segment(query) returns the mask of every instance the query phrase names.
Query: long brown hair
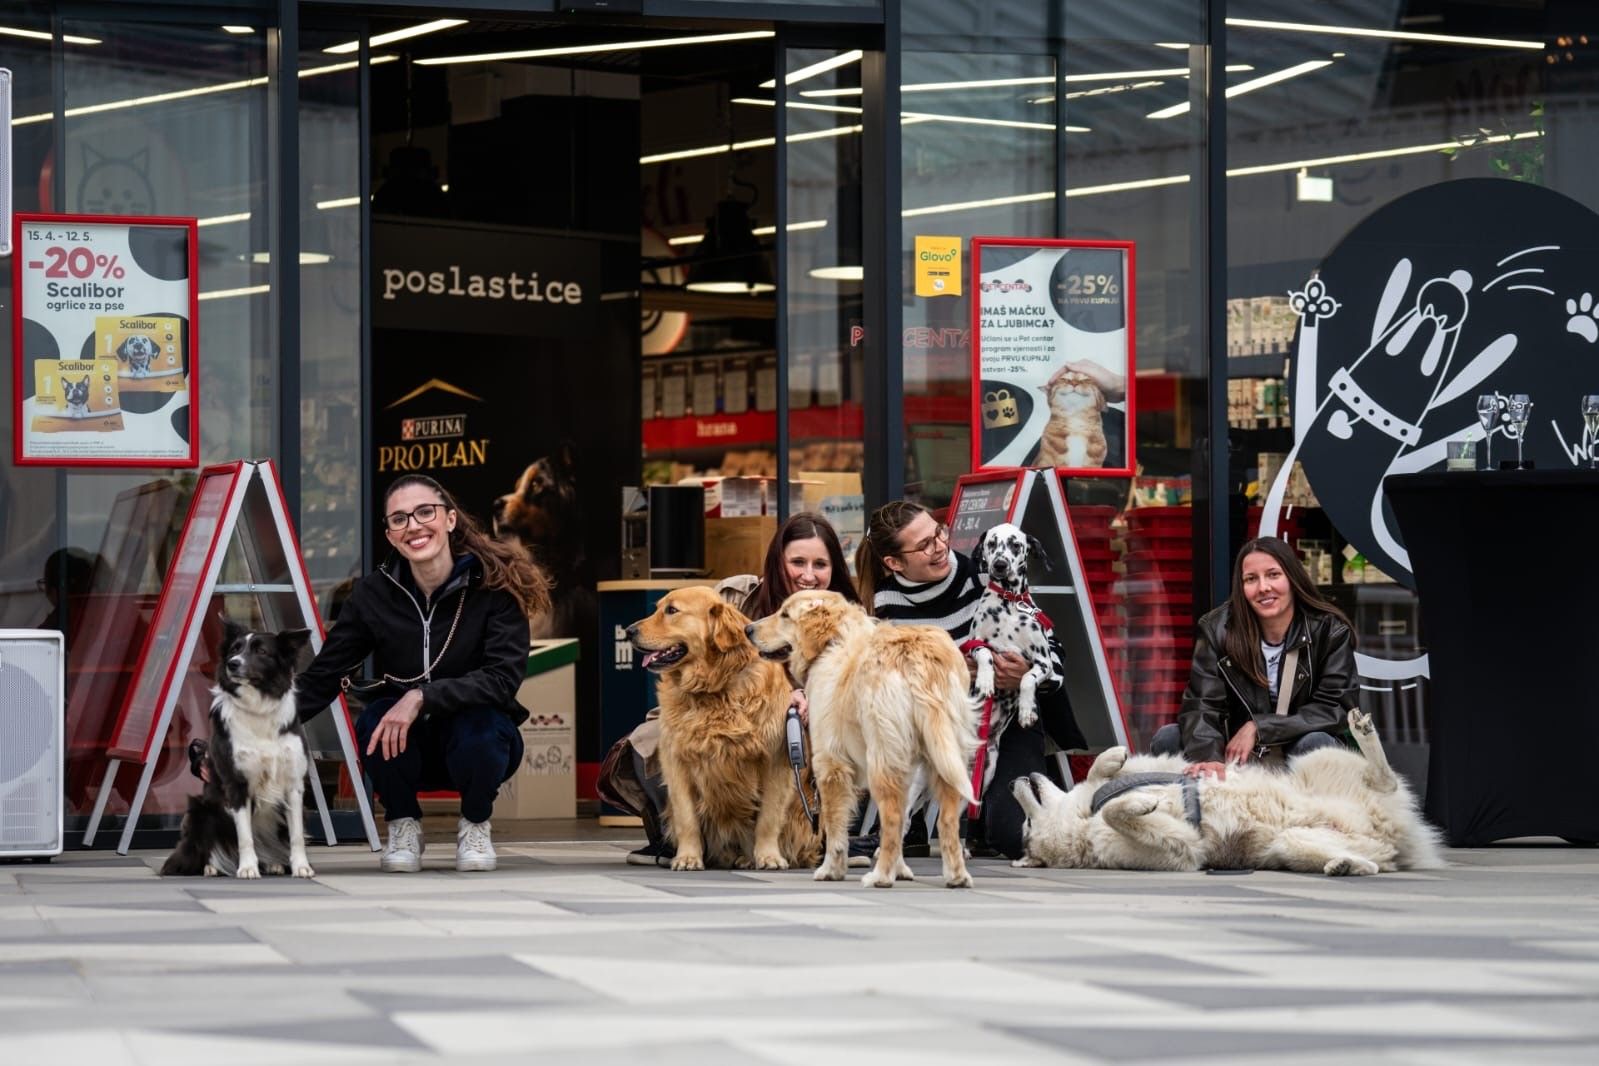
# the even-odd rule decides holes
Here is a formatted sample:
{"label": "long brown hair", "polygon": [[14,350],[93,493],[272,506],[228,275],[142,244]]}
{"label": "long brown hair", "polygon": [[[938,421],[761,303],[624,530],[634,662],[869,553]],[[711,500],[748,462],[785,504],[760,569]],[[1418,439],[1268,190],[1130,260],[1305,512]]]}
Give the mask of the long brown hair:
{"label": "long brown hair", "polygon": [[457,523],[449,535],[449,546],[453,556],[472,554],[484,569],[484,588],[506,590],[513,596],[527,617],[548,613],[550,606],[549,581],[541,569],[534,564],[525,547],[518,541],[501,540],[488,535],[471,515],[460,508],[451,494],[432,478],[419,474],[405,474],[391,483],[384,494],[385,507],[395,493],[408,486],[418,486],[437,493],[443,505],[456,514]]}
{"label": "long brown hair", "polygon": [[899,533],[921,514],[928,513],[928,509],[919,504],[903,500],[886,503],[874,511],[869,519],[864,537],[856,555],[856,574],[861,602],[869,614],[875,613],[873,607],[876,589],[890,582],[891,573],[884,560],[900,551],[898,540]]}
{"label": "long brown hair", "polygon": [[823,542],[830,561],[830,591],[838,592],[852,602],[859,602],[859,597],[852,581],[837,533],[823,516],[809,512],[798,512],[790,517],[770,542],[764,563],[761,582],[745,613],[752,619],[763,618],[775,612],[789,593],[784,559],[787,546],[795,541],[816,538]]}
{"label": "long brown hair", "polygon": [[1257,615],[1243,592],[1242,566],[1246,557],[1254,552],[1272,556],[1287,578],[1293,596],[1295,613],[1308,610],[1331,615],[1349,625],[1348,617],[1334,604],[1319,593],[1297,555],[1284,541],[1275,537],[1261,537],[1245,542],[1236,556],[1232,573],[1228,623],[1224,637],[1224,653],[1261,687],[1268,687],[1265,664],[1261,649],[1262,632]]}

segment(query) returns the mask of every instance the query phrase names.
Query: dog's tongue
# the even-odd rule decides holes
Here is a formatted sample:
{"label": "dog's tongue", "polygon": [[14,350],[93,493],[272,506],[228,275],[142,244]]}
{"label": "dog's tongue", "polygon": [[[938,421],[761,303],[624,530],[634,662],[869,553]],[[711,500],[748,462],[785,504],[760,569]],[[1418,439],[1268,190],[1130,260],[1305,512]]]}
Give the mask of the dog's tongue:
{"label": "dog's tongue", "polygon": [[654,650],[647,653],[641,661],[641,668],[647,669],[664,654],[664,650]]}

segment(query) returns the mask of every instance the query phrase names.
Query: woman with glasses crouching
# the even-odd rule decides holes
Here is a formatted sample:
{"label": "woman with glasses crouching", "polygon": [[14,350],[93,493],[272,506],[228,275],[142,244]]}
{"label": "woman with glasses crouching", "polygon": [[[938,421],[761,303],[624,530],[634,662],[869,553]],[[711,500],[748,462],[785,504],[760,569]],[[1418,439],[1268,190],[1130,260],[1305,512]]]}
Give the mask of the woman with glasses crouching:
{"label": "woman with glasses crouching", "polygon": [[[979,574],[971,559],[949,548],[949,527],[940,524],[925,507],[908,501],[895,501],[876,510],[869,519],[866,534],[857,553],[857,576],[862,600],[872,614],[886,623],[934,625],[945,630],[958,645],[966,640],[988,575]],[[1052,635],[1050,676],[1037,688],[1039,721],[1027,729],[1013,722],[1001,735],[997,749],[987,752],[987,764],[996,767],[988,790],[983,794],[980,819],[967,825],[967,839],[973,856],[1000,854],[1013,859],[1022,857],[1024,815],[1009,786],[1014,779],[1034,772],[1047,774],[1046,733],[1064,750],[1086,746],[1074,720],[1062,683],[1060,649]],[[996,688],[1013,691],[1032,664],[1012,650],[995,654]],[[927,855],[926,823],[919,813],[908,821],[906,855]]]}
{"label": "woman with glasses crouching", "polygon": [[[515,700],[529,652],[529,618],[550,608],[547,582],[521,545],[489,537],[435,480],[421,475],[405,475],[391,485],[384,498],[383,524],[392,552],[376,571],[358,581],[314,662],[296,678],[296,695],[303,720],[327,707],[342,688],[369,698],[356,726],[364,767],[384,805],[389,837],[379,866],[390,873],[419,871],[423,852],[418,791],[455,790],[461,795],[461,816],[457,829],[456,870],[487,871],[497,866],[489,821],[498,787],[518,768],[524,751],[518,727],[529,715]],[[371,655],[376,679],[358,677],[362,662]]]}

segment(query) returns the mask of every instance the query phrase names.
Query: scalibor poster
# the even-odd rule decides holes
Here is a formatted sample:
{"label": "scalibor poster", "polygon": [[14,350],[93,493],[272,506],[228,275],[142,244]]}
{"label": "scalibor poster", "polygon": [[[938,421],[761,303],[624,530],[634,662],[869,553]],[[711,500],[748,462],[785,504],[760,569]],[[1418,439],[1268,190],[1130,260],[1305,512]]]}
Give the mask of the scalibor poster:
{"label": "scalibor poster", "polygon": [[194,219],[21,214],[15,218],[12,272],[14,293],[14,456],[18,465],[134,466],[191,467],[199,461],[196,339],[197,299],[197,231]]}
{"label": "scalibor poster", "polygon": [[972,238],[973,290],[973,468],[1026,466],[1055,468],[1075,476],[1130,475],[1134,462],[1134,245],[1130,242],[978,237]]}

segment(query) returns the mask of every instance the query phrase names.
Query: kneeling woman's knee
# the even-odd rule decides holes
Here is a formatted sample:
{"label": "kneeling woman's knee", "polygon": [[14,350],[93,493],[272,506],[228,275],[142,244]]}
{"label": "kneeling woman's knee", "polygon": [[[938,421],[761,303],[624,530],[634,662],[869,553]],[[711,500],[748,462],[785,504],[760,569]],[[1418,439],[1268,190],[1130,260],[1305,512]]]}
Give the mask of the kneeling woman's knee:
{"label": "kneeling woman's knee", "polygon": [[480,763],[491,766],[503,765],[518,737],[517,728],[507,715],[496,710],[483,708],[474,708],[459,712],[455,715],[446,752],[447,761],[453,766]]}

